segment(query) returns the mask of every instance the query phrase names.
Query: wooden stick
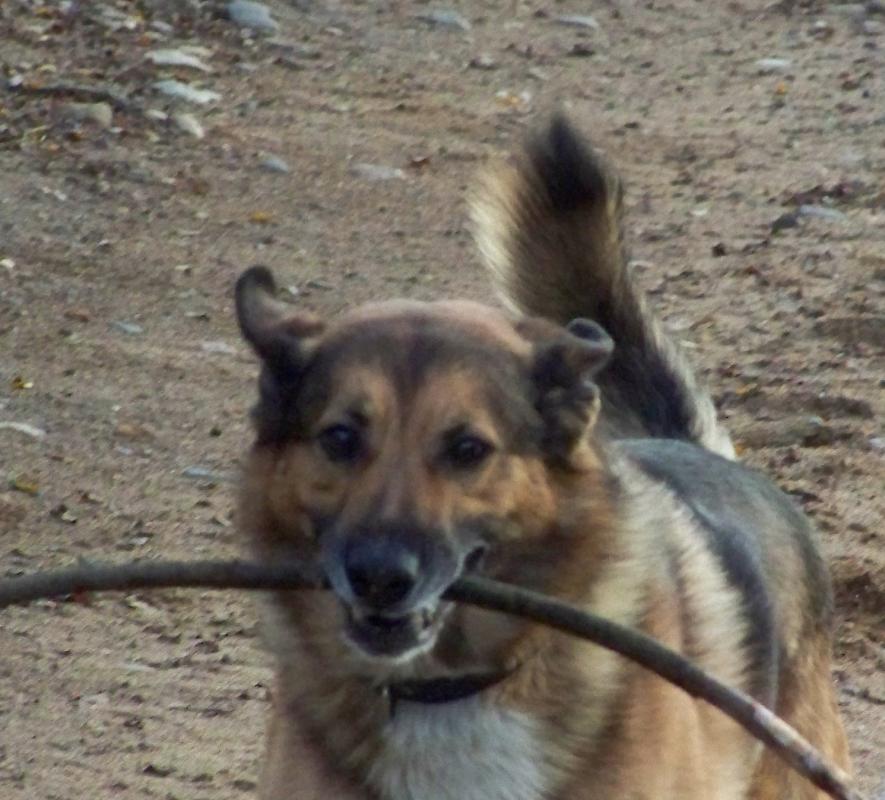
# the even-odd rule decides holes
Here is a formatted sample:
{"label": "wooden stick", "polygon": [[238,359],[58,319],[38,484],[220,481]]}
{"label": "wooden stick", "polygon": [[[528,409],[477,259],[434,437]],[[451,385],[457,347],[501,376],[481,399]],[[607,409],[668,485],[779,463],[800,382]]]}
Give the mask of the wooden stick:
{"label": "wooden stick", "polygon": [[[648,636],[532,591],[485,579],[464,576],[448,589],[446,598],[535,621],[615,651],[691,694],[713,705],[778,754],[790,766],[836,800],[864,800],[852,787],[848,776],[839,768],[830,764],[806,739],[765,707],[741,691],[729,687]],[[117,565],[88,563],[58,571],[39,573],[0,581],[0,609],[41,599],[83,592],[170,587],[198,587],[214,589],[281,590],[326,588],[319,571],[297,563],[262,565],[239,561],[167,562],[145,561]]]}

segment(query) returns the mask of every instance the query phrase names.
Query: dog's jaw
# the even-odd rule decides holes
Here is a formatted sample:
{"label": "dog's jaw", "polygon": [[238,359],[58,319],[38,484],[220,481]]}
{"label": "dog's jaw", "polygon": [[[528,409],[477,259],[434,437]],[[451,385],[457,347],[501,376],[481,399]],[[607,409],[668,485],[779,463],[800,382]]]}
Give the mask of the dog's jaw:
{"label": "dog's jaw", "polygon": [[392,666],[405,665],[428,653],[435,647],[440,633],[451,608],[451,604],[434,600],[407,614],[397,617],[385,617],[358,611],[350,606],[344,606],[345,621],[343,635],[344,641],[359,659],[382,669]]}

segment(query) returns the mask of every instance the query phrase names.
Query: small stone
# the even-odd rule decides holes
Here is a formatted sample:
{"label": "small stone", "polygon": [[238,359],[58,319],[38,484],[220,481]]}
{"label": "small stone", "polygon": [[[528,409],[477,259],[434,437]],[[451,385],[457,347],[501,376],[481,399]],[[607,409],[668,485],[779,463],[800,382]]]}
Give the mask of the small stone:
{"label": "small stone", "polygon": [[77,518],[64,503],[61,503],[51,509],[49,513],[53,517],[68,524],[76,524]]}
{"label": "small stone", "polygon": [[202,105],[204,105],[221,99],[221,95],[217,92],[211,90],[199,89],[185,83],[172,79],[156,81],[153,85],[154,89],[167,96]]}
{"label": "small stone", "polygon": [[40,494],[39,484],[36,479],[26,475],[18,475],[11,478],[9,484],[10,488],[31,496],[36,496]]}
{"label": "small stone", "polygon": [[142,769],[143,774],[154,777],[164,778],[172,775],[175,771],[174,767],[150,763]]}
{"label": "small stone", "polygon": [[110,324],[118,330],[129,335],[141,335],[144,331],[143,327],[134,323],[123,321],[114,321]]}
{"label": "small stone", "polygon": [[471,59],[468,63],[468,66],[475,69],[486,70],[492,70],[498,67],[497,63],[489,54],[479,54]]}
{"label": "small stone", "polygon": [[64,311],[64,318],[83,323],[89,322],[91,319],[91,314],[87,309],[81,308],[69,308]]}
{"label": "small stone", "polygon": [[416,19],[423,21],[433,26],[455,30],[469,31],[472,26],[468,19],[455,10],[439,9],[416,15]]}
{"label": "small stone", "polygon": [[600,26],[597,20],[593,17],[589,15],[561,15],[554,18],[554,21],[558,24],[571,27],[576,27],[595,30],[600,30]]}
{"label": "small stone", "polygon": [[113,119],[113,112],[109,103],[101,102],[96,103],[67,103],[62,106],[62,112],[70,119],[79,122],[90,122],[94,123],[100,127],[106,129],[111,127]]}
{"label": "small stone", "polygon": [[290,172],[290,167],[283,159],[271,154],[266,154],[261,157],[260,163],[260,167],[266,171],[285,174]]}
{"label": "small stone", "polygon": [[829,221],[842,222],[848,219],[844,213],[835,209],[824,206],[816,205],[802,205],[797,209],[798,216],[816,218]]}
{"label": "small stone", "polygon": [[137,423],[121,422],[116,427],[113,435],[129,441],[142,442],[152,441],[155,437],[155,433],[149,428],[143,425]]}
{"label": "small stone", "polygon": [[202,125],[192,114],[186,113],[178,113],[173,115],[172,119],[176,126],[181,130],[200,140],[205,137],[205,131]]}
{"label": "small stone", "polygon": [[46,431],[35,426],[25,423],[7,421],[5,422],[0,422],[0,431],[9,430],[20,433],[35,439],[43,439],[46,435]]}
{"label": "small stone", "polygon": [[172,66],[192,68],[204,72],[212,72],[211,68],[196,56],[183,50],[167,49],[153,50],[146,53],[145,58],[154,64],[160,66]]}
{"label": "small stone", "polygon": [[850,346],[862,344],[877,348],[885,347],[885,316],[861,316],[837,317],[820,320],[814,324],[814,332],[818,335],[837,339]]}
{"label": "small stone", "polygon": [[229,480],[226,476],[204,467],[195,465],[186,468],[182,471],[182,475],[187,478],[202,481],[213,484]]}
{"label": "small stone", "polygon": [[261,3],[250,0],[234,0],[227,5],[228,18],[236,24],[256,31],[275,32],[279,29],[279,25],[272,17],[269,8]]}
{"label": "small stone", "polygon": [[219,341],[205,341],[201,342],[201,348],[204,352],[211,353],[216,353],[229,355],[233,355],[237,352],[236,348],[226,342],[218,340]]}
{"label": "small stone", "polygon": [[863,33],[869,36],[877,36],[881,34],[885,31],[885,24],[877,20],[864,20],[861,24],[861,28]]}
{"label": "small stone", "polygon": [[404,179],[405,175],[404,171],[398,168],[367,163],[357,163],[350,167],[351,173],[359,177],[374,181],[382,181],[396,179]]}
{"label": "small stone", "polygon": [[758,70],[762,74],[767,74],[786,71],[790,68],[792,63],[789,59],[779,58],[764,58],[756,61],[755,64]]}
{"label": "small stone", "polygon": [[783,230],[796,227],[799,225],[798,216],[798,212],[793,211],[782,214],[771,223],[771,233],[777,233]]}
{"label": "small stone", "polygon": [[799,446],[804,447],[819,447],[832,444],[840,438],[844,438],[837,430],[816,416],[804,416],[775,421],[762,421],[753,423],[738,431],[735,438],[742,447],[752,449]]}

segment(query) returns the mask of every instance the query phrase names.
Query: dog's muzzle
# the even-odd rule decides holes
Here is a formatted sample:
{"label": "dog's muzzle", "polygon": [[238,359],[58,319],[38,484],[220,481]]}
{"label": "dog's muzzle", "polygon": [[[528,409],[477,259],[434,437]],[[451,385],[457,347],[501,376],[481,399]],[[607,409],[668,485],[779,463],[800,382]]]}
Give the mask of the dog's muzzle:
{"label": "dog's muzzle", "polygon": [[345,606],[347,638],[362,651],[371,656],[402,659],[424,651],[434,644],[449,604],[441,602],[441,595],[460,575],[464,559],[455,544],[439,531],[430,531],[413,524],[388,522],[364,526],[337,536],[332,531],[323,546],[323,565],[332,588]]}

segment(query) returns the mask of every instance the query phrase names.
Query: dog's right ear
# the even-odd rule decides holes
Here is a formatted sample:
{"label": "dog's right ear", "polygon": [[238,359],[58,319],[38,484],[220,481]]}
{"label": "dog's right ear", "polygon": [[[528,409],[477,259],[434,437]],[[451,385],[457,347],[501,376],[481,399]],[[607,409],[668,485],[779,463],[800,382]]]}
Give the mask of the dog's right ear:
{"label": "dog's right ear", "polygon": [[324,327],[323,321],[308,313],[293,315],[288,307],[274,298],[276,285],[271,271],[264,266],[253,266],[244,272],[237,281],[235,291],[237,317],[242,334],[262,360],[269,374],[280,385],[292,384],[301,372],[310,348],[309,341],[321,333]]}

